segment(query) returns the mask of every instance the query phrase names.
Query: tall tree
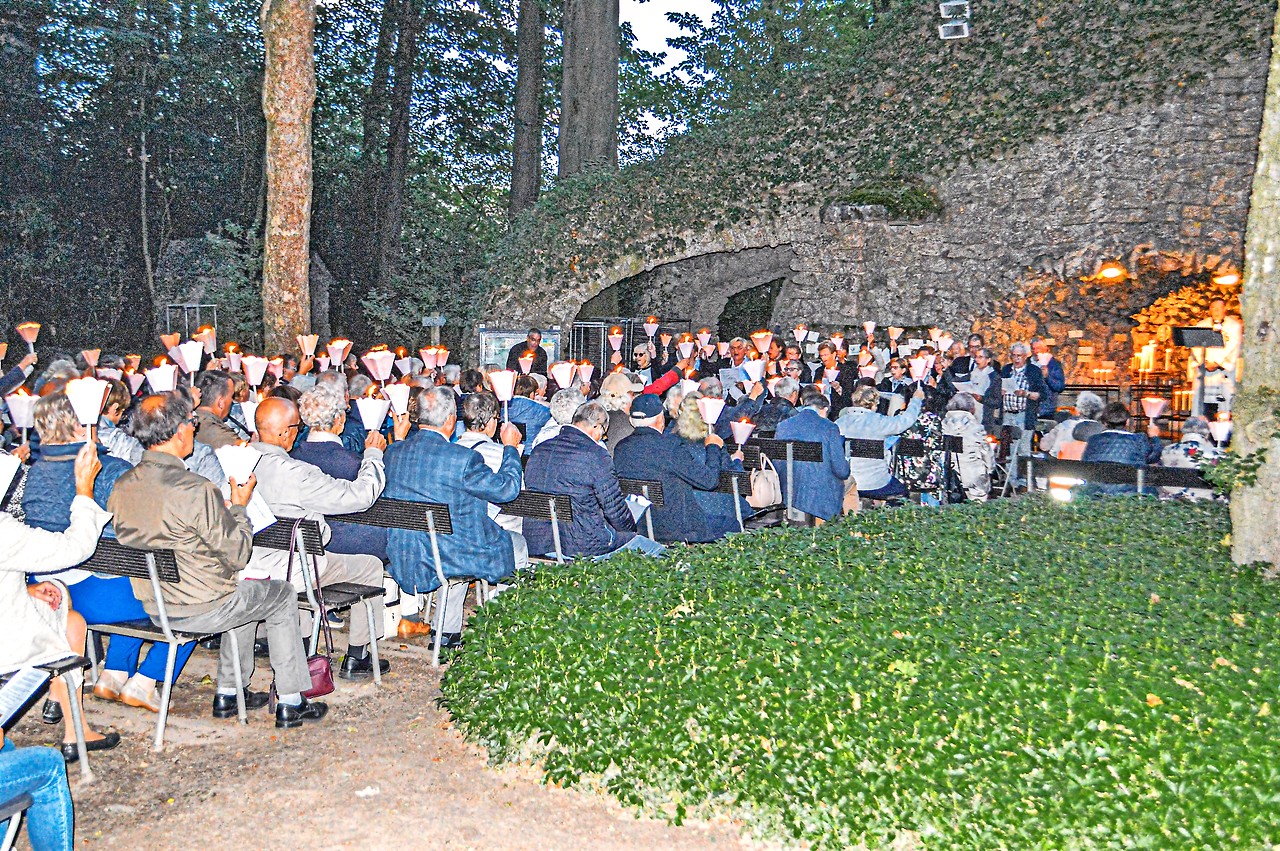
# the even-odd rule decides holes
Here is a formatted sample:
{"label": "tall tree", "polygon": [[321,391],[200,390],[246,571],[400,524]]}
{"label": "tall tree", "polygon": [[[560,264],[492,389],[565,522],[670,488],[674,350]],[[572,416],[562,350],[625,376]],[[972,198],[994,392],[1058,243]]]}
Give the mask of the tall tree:
{"label": "tall tree", "polygon": [[566,178],[591,169],[616,169],[618,164],[619,0],[565,0],[563,29],[563,68],[559,138],[559,177]]}
{"label": "tall tree", "polygon": [[314,42],[315,0],[264,0],[261,17],[265,48],[263,111],[266,122],[267,215],[264,239],[262,296],[264,305],[265,346],[271,353],[292,348],[296,334],[306,333],[310,325],[310,299],[309,286],[312,179],[311,122],[315,93]]}
{"label": "tall tree", "polygon": [[400,256],[400,242],[403,230],[403,212],[409,153],[411,111],[419,50],[419,33],[423,19],[423,0],[401,0],[398,18],[399,30],[394,62],[394,83],[392,91],[390,123],[387,140],[387,161],[384,185],[381,194],[383,209],[380,226],[376,283],[388,280],[397,272]]}
{"label": "tall tree", "polygon": [[509,219],[538,201],[542,181],[543,81],[545,58],[545,26],[541,0],[520,0],[517,27],[516,50],[517,74],[515,93],[514,119],[515,123],[509,207]]}
{"label": "tall tree", "polygon": [[1244,325],[1242,355],[1245,366],[1242,388],[1233,403],[1234,451],[1243,454],[1266,449],[1267,461],[1259,468],[1255,484],[1235,490],[1231,501],[1233,558],[1238,563],[1268,562],[1274,574],[1280,567],[1280,538],[1275,534],[1280,516],[1280,441],[1274,436],[1280,432],[1277,410],[1280,406],[1280,287],[1275,286],[1276,271],[1280,266],[1280,12],[1276,19],[1261,133],[1246,234],[1244,280],[1241,301]]}

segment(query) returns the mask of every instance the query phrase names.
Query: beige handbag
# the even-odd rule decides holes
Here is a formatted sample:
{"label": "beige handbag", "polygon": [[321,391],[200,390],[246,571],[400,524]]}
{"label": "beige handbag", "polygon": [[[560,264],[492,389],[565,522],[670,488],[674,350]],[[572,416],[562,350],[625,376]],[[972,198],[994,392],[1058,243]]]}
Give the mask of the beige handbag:
{"label": "beige handbag", "polygon": [[762,469],[752,471],[751,476],[752,493],[746,499],[750,506],[757,509],[768,508],[782,503],[783,499],[779,475],[771,460],[762,453],[761,458]]}

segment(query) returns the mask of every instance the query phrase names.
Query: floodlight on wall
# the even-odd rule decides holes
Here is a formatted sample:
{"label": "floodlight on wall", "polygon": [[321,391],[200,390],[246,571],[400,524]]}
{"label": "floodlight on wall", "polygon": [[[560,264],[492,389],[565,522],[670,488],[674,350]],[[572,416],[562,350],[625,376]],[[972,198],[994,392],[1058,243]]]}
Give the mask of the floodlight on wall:
{"label": "floodlight on wall", "polygon": [[938,26],[939,37],[943,40],[956,40],[968,38],[970,34],[969,22],[966,20],[959,20],[957,21],[950,21]]}
{"label": "floodlight on wall", "polygon": [[1240,282],[1240,277],[1239,273],[1233,270],[1226,270],[1216,274],[1212,278],[1212,282],[1216,285],[1225,287],[1234,286]]}
{"label": "floodlight on wall", "polygon": [[1113,260],[1108,260],[1101,265],[1097,274],[1097,277],[1103,280],[1111,282],[1117,282],[1127,277],[1128,272],[1124,265],[1117,261]]}
{"label": "floodlight on wall", "polygon": [[969,0],[948,0],[939,4],[939,13],[941,17],[948,20],[961,19],[968,19],[971,13]]}

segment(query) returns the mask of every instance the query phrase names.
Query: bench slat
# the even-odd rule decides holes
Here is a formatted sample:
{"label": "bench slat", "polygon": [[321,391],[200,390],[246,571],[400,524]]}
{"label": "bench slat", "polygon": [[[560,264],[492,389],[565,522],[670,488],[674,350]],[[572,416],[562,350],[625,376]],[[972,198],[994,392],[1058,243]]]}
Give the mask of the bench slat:
{"label": "bench slat", "polygon": [[[101,538],[94,554],[87,561],[77,566],[82,569],[98,573],[142,579],[149,578],[146,556],[146,551],[125,546],[113,539]],[[159,577],[163,582],[176,583],[180,581],[176,560],[172,550],[153,550],[153,554]]]}
{"label": "bench slat", "polygon": [[744,498],[752,495],[751,475],[749,471],[734,471],[722,470],[715,492],[733,495],[733,481],[737,479],[739,495]]}
{"label": "bench slat", "polygon": [[572,523],[573,517],[571,498],[565,494],[555,494],[526,490],[522,490],[513,501],[499,505],[502,513],[523,518],[546,521],[551,521],[551,503],[554,499],[556,519],[562,523]]}
{"label": "bench slat", "polygon": [[639,480],[618,478],[621,491],[624,495],[646,496],[644,490],[647,485],[649,493],[647,497],[655,508],[664,507],[662,482],[650,480]]}
{"label": "bench slat", "polygon": [[[1103,462],[1087,462],[1064,459],[1033,459],[1033,473],[1038,477],[1069,477],[1083,480],[1090,483],[1105,484],[1136,485],[1138,468],[1126,465]],[[1144,487],[1178,487],[1212,489],[1212,485],[1204,479],[1198,471],[1193,469],[1152,466],[1144,467]]]}
{"label": "bench slat", "polygon": [[793,460],[799,462],[819,462],[823,460],[822,444],[816,442],[753,437],[748,440],[748,445],[754,444],[777,464],[786,461],[786,448],[788,444],[792,446]]}
{"label": "bench slat", "polygon": [[427,514],[431,513],[437,534],[452,534],[452,526],[448,506],[444,504],[419,502],[381,497],[368,509],[361,512],[330,516],[329,520],[395,529],[428,532]]}
{"label": "bench slat", "polygon": [[[298,518],[277,517],[277,522],[255,534],[253,538],[253,546],[262,548],[286,551],[290,549],[294,524],[298,522]],[[324,547],[317,520],[301,519],[301,527],[303,543],[309,554],[319,556],[324,555]]]}

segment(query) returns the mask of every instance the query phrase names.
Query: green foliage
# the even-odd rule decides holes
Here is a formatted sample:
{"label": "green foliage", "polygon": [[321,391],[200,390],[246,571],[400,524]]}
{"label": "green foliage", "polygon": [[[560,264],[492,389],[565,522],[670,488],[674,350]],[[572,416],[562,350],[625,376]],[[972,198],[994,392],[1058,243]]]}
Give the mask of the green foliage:
{"label": "green foliage", "polygon": [[669,143],[661,157],[632,166],[608,183],[565,182],[515,224],[509,237],[492,253],[486,273],[494,285],[513,289],[516,300],[554,286],[590,290],[593,282],[620,261],[639,257],[647,262],[682,251],[690,235],[706,235],[767,221],[788,209],[818,206],[869,182],[930,180],[956,163],[996,155],[1041,136],[1076,126],[1088,113],[1163,100],[1199,80],[1231,56],[1260,57],[1267,47],[1275,7],[1265,0],[1154,0],[1054,2],[1031,0],[976,4],[972,38],[948,43],[937,38],[937,5],[919,0],[893,0],[869,30],[859,28],[857,15],[833,25],[850,47],[783,67],[768,90]]}
{"label": "green foliage", "polygon": [[896,835],[913,830],[927,848],[1262,848],[1280,840],[1280,739],[1274,705],[1280,684],[1280,613],[1273,586],[1233,566],[1222,540],[1230,527],[1224,506],[1131,499],[1066,504],[1030,498],[953,509],[876,511],[820,528],[736,536],[714,545],[674,549],[661,561],[631,556],[541,570],[529,585],[517,587],[476,613],[466,649],[445,675],[444,699],[469,736],[487,746],[494,761],[539,759],[551,783],[599,783],[625,802],[680,820],[687,814],[728,814],[765,836],[810,840],[819,848],[888,847]]}
{"label": "green foliage", "polygon": [[856,187],[841,197],[837,203],[852,205],[877,205],[884,206],[892,218],[919,220],[939,215],[943,208],[936,194],[928,189],[917,185],[887,183],[889,184],[872,184]]}

